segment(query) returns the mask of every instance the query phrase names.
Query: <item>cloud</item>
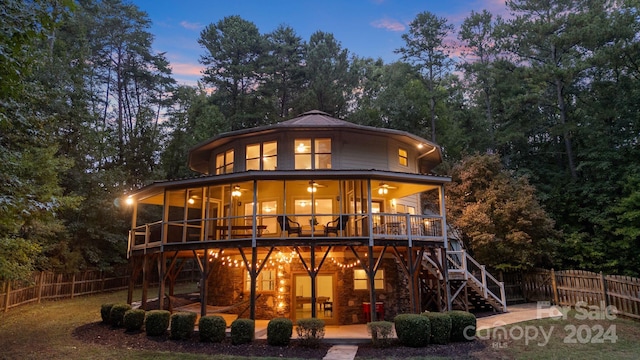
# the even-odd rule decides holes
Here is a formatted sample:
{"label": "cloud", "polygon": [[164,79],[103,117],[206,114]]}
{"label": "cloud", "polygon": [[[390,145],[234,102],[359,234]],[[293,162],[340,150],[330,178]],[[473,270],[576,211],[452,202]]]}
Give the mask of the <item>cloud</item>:
{"label": "cloud", "polygon": [[199,23],[193,23],[186,21],[181,21],[180,24],[183,28],[191,30],[198,30],[203,27],[203,25]]}
{"label": "cloud", "polygon": [[204,66],[199,64],[185,63],[175,62],[171,62],[172,73],[176,75],[195,76],[200,76],[204,70]]}
{"label": "cloud", "polygon": [[382,19],[376,20],[371,23],[372,26],[376,28],[380,28],[385,29],[390,31],[399,32],[403,31],[407,28],[404,24],[399,21],[398,21],[394,19],[384,18]]}

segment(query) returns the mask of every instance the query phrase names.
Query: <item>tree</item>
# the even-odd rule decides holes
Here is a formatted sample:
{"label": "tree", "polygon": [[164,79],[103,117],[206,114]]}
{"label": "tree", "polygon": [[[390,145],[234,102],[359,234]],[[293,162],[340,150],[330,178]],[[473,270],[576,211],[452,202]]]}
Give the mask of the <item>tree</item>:
{"label": "tree", "polygon": [[203,79],[204,83],[213,86],[217,104],[230,123],[232,130],[260,125],[263,115],[259,112],[264,108],[255,102],[263,100],[255,91],[261,84],[262,71],[261,66],[261,56],[264,50],[264,40],[255,24],[235,15],[226,17],[214,24],[209,25],[201,32],[198,43],[205,48],[206,54],[201,56],[200,61],[205,67]]}
{"label": "tree", "polygon": [[264,73],[265,80],[263,86],[265,92],[274,98],[277,118],[284,119],[289,118],[291,110],[297,107],[296,105],[301,96],[301,92],[304,81],[304,72],[303,65],[305,58],[305,53],[306,45],[290,26],[280,25],[277,29],[266,35],[267,43],[267,48],[264,61]]}
{"label": "tree", "polygon": [[64,229],[56,214],[63,209],[77,205],[77,198],[65,195],[60,185],[60,174],[70,166],[67,159],[57,156],[58,143],[56,137],[51,135],[55,127],[55,114],[42,110],[41,101],[49,96],[47,87],[35,75],[47,65],[48,53],[42,46],[58,24],[58,20],[50,10],[53,6],[61,12],[67,12],[72,4],[68,2],[36,1],[27,2],[3,0],[3,25],[0,29],[0,108],[0,263],[0,280],[28,279],[41,259],[42,250],[57,239]]}
{"label": "tree", "polygon": [[347,49],[342,49],[341,44],[334,38],[333,34],[318,31],[312,34],[307,45],[305,64],[306,76],[303,99],[297,110],[298,114],[311,109],[323,111],[335,116],[343,116],[347,109],[347,101],[355,85],[355,80],[350,69]]}
{"label": "tree", "polygon": [[535,266],[550,266],[554,257],[559,233],[554,228],[554,223],[536,199],[535,188],[530,185],[526,177],[515,177],[502,166],[499,155],[476,155],[467,157],[453,167],[451,174],[453,183],[447,188],[448,204],[448,218],[451,224],[461,232],[466,246],[479,262],[500,270],[514,270],[529,269]]}
{"label": "tree", "polygon": [[[492,14],[485,10],[480,13],[472,11],[470,16],[465,19],[462,24],[458,35],[459,39],[465,44],[465,50],[462,55],[465,60],[460,66],[465,72],[465,76],[468,86],[467,92],[473,94],[479,103],[483,104],[485,115],[486,124],[484,126],[489,134],[489,140],[488,144],[492,150],[496,150],[495,133],[495,126],[492,102],[495,80],[491,77],[492,71],[492,65],[498,54],[498,50],[494,33],[494,23]],[[496,21],[500,22],[500,18]]]}
{"label": "tree", "polygon": [[452,61],[447,54],[448,46],[445,42],[446,38],[453,29],[452,25],[448,24],[446,19],[440,18],[429,12],[423,12],[418,14],[414,20],[410,23],[409,33],[401,35],[406,45],[395,52],[403,55],[402,59],[410,62],[418,67],[423,74],[423,78],[429,92],[428,96],[429,100],[431,133],[431,140],[436,143],[436,122],[437,118],[436,109],[436,104],[441,97],[439,92],[441,83],[447,73],[451,71]]}

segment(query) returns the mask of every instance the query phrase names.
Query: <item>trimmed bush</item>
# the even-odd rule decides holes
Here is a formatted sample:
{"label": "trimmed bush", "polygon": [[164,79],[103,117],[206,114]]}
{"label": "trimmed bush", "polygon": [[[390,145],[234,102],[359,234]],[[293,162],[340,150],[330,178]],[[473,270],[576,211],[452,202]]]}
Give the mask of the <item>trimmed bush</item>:
{"label": "trimmed bush", "polygon": [[107,324],[111,323],[110,322],[110,311],[114,304],[113,303],[110,303],[106,304],[102,304],[101,307],[101,311],[100,309],[102,321]]}
{"label": "trimmed bush", "polygon": [[370,335],[371,335],[372,343],[375,347],[388,347],[391,343],[391,337],[393,333],[393,323],[388,321],[378,321],[374,322],[367,323],[367,329]]}
{"label": "trimmed bush", "polygon": [[126,331],[139,331],[142,327],[144,325],[144,321],[146,313],[144,309],[132,309],[125,312],[123,319],[123,324]]}
{"label": "trimmed bush", "polygon": [[187,340],[191,338],[194,332],[196,319],[197,319],[197,314],[193,312],[177,312],[172,314],[170,318],[170,323],[171,327],[170,332],[170,339],[177,340]]}
{"label": "trimmed bush", "polygon": [[457,310],[448,312],[451,319],[452,324],[451,333],[450,337],[451,341],[472,341],[475,339],[476,329],[476,319],[475,315],[469,312]]}
{"label": "trimmed bush", "polygon": [[255,324],[254,320],[243,318],[237,319],[232,322],[230,332],[232,345],[236,345],[250,343],[253,341],[255,334]]}
{"label": "trimmed bush", "polygon": [[296,325],[297,334],[301,345],[308,347],[318,347],[320,343],[324,337],[325,331],[325,324],[324,320],[314,318],[298,319]]}
{"label": "trimmed bush", "polygon": [[114,304],[111,309],[109,319],[110,317],[110,324],[117,327],[122,327],[123,325],[124,313],[125,315],[126,311],[131,310],[131,306],[127,304]]}
{"label": "trimmed bush", "polygon": [[448,313],[440,312],[427,312],[422,314],[428,317],[430,321],[431,331],[430,343],[435,344],[447,344],[450,339],[452,325],[451,318]]}
{"label": "trimmed bush", "polygon": [[269,321],[267,328],[267,344],[275,346],[285,346],[289,344],[292,335],[293,327],[293,323],[290,319],[286,318],[274,318]]}
{"label": "trimmed bush", "polygon": [[160,336],[165,334],[170,322],[170,312],[166,310],[151,310],[146,313],[145,320],[145,331],[148,336]]}
{"label": "trimmed bush", "polygon": [[208,315],[200,318],[199,323],[199,333],[200,341],[205,342],[212,342],[217,343],[221,342],[225,339],[226,335],[226,323],[225,319],[221,316],[215,315]]}
{"label": "trimmed bush", "polygon": [[395,329],[397,337],[401,344],[411,347],[423,347],[429,344],[431,333],[430,321],[428,317],[417,314],[400,314],[395,317],[394,320]]}

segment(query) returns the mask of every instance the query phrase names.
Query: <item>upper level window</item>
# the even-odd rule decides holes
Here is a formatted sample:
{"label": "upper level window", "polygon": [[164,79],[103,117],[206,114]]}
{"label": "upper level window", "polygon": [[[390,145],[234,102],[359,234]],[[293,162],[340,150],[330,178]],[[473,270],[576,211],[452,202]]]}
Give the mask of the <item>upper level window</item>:
{"label": "upper level window", "polygon": [[408,166],[408,154],[407,150],[400,148],[399,147],[398,154],[399,164],[403,166]]}
{"label": "upper level window", "polygon": [[246,170],[275,170],[277,166],[277,142],[275,141],[248,145],[246,147]]}
{"label": "upper level window", "polygon": [[295,169],[331,169],[331,139],[327,138],[320,138],[316,139],[295,139]]}
{"label": "upper level window", "polygon": [[234,156],[234,150],[232,149],[222,153],[218,154],[216,157],[216,175],[224,174],[233,172]]}

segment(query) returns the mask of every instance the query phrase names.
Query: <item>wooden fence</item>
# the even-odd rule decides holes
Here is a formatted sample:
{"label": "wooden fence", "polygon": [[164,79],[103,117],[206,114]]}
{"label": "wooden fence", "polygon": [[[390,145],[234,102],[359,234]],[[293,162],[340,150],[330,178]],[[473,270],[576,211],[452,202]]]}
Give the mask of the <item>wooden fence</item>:
{"label": "wooden fence", "polygon": [[[123,290],[129,287],[130,271],[126,266],[109,272],[96,270],[89,270],[82,272],[70,274],[62,274],[50,272],[38,272],[33,274],[31,281],[27,282],[6,282],[0,283],[0,311],[7,311],[11,308],[35,302],[39,303],[43,300],[52,300],[99,293],[107,291]],[[185,267],[176,281],[188,281],[195,280],[194,276],[198,276],[191,267]],[[157,275],[155,279],[151,279],[152,284],[158,284]],[[136,285],[141,285],[141,278]]]}
{"label": "wooden fence", "polygon": [[595,306],[614,306],[618,314],[634,318],[640,319],[640,279],[632,277],[613,275],[577,270],[556,271],[552,270],[537,270],[526,273],[518,273],[500,274],[502,279],[505,283],[505,289],[508,303],[536,301],[549,301],[553,304],[567,306],[574,306],[581,302]]}

